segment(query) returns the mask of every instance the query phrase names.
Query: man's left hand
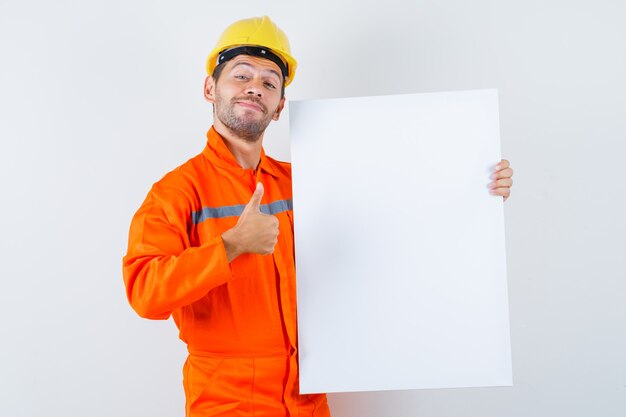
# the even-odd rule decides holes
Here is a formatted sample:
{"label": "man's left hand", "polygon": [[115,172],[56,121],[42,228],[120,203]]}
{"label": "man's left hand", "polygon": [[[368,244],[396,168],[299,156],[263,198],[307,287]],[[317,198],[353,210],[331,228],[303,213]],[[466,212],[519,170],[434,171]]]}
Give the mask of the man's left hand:
{"label": "man's left hand", "polygon": [[489,177],[493,180],[488,186],[492,195],[502,196],[505,202],[511,194],[511,187],[513,183],[512,179],[513,171],[508,160],[503,159],[494,167],[494,173]]}

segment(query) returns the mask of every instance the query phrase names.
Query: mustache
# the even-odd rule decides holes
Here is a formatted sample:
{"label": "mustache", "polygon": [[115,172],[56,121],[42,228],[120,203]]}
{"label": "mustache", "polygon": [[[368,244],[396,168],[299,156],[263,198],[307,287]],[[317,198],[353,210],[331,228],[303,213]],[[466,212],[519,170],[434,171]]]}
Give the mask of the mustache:
{"label": "mustache", "polygon": [[267,113],[267,108],[261,101],[261,100],[256,97],[252,96],[245,96],[247,97],[234,98],[231,100],[231,104],[235,104],[237,102],[250,102],[255,104],[261,107],[264,113]]}

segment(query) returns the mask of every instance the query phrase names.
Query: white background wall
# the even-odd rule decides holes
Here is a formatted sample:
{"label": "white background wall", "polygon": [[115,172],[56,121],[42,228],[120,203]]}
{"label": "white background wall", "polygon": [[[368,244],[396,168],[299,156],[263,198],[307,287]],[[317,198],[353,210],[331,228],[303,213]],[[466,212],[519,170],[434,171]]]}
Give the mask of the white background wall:
{"label": "white background wall", "polygon": [[[129,222],[153,182],[202,149],[211,120],[210,107],[201,97],[205,57],[226,25],[241,18],[268,13],[288,34],[300,66],[296,80],[286,93],[292,99],[376,95],[496,87],[500,93],[503,153],[516,168],[514,196],[505,204],[514,380],[513,388],[460,389],[331,395],[334,417],[471,416],[626,416],[626,220],[624,157],[626,150],[626,3],[620,0],[572,1],[425,0],[228,2],[188,1],[32,1],[0,0],[0,314],[2,318],[0,350],[0,416],[183,416],[182,365],[186,353],[172,322],[153,322],[138,318],[126,303],[121,272]],[[286,117],[268,131],[267,152],[288,160]]]}

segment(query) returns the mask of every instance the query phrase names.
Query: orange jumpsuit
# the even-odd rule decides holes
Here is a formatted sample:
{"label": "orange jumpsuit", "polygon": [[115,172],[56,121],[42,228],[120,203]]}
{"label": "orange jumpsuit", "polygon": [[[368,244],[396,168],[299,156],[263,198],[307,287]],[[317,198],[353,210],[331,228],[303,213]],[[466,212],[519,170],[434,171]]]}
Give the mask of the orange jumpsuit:
{"label": "orange jumpsuit", "polygon": [[[123,271],[128,300],[139,316],[152,319],[166,319],[172,315],[189,352],[183,371],[187,416],[305,416],[330,417],[325,394],[299,395],[298,386],[295,272],[291,178],[290,164],[276,161],[262,153],[258,170],[242,169],[215,130],[211,128],[207,134],[208,142],[202,153],[183,164],[155,184],[131,222],[128,254],[123,258]],[[258,181],[262,182],[265,190],[260,210],[279,218],[278,242],[272,255],[244,254],[229,264],[220,234],[235,225],[244,207],[250,199]]]}

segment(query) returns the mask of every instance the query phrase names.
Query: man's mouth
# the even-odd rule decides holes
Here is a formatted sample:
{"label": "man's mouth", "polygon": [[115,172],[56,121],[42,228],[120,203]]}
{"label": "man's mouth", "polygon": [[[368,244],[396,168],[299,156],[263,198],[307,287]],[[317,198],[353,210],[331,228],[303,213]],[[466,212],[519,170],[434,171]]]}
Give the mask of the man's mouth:
{"label": "man's mouth", "polygon": [[257,111],[264,113],[266,112],[264,106],[259,103],[254,102],[249,100],[238,100],[234,103],[241,105],[243,107]]}

